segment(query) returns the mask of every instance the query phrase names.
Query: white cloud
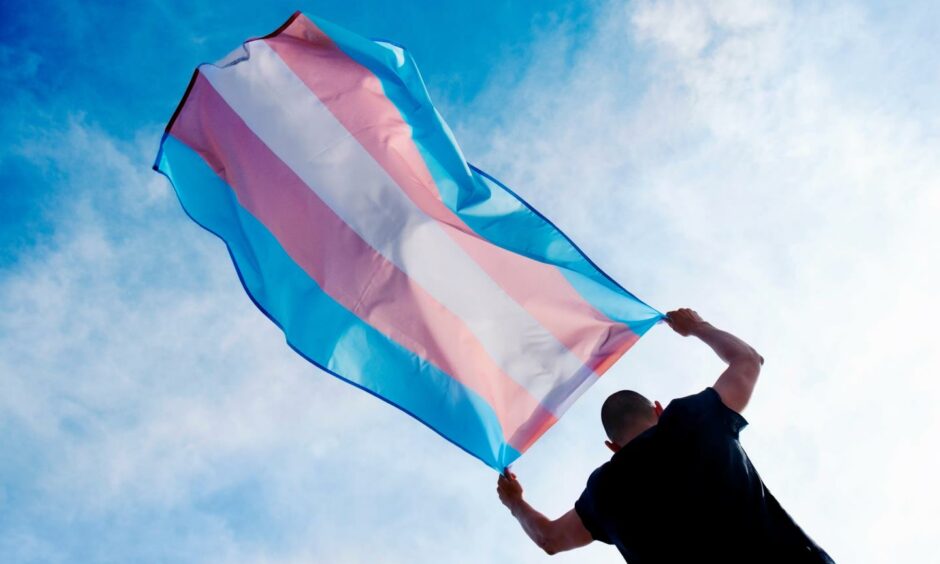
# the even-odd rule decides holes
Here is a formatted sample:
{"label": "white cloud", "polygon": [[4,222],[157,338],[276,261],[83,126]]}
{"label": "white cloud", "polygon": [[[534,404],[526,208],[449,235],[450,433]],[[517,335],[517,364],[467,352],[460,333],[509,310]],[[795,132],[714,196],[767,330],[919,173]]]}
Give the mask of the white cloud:
{"label": "white cloud", "polygon": [[713,30],[708,21],[707,7],[702,2],[686,1],[671,1],[639,4],[633,14],[632,20],[633,26],[631,30],[639,40],[653,40],[681,57],[696,56],[711,40]]}

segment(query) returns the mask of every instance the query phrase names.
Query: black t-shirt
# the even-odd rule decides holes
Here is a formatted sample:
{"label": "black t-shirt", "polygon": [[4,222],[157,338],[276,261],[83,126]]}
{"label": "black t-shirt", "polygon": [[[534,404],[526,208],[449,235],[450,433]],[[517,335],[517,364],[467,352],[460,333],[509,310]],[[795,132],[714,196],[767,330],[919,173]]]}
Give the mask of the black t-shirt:
{"label": "black t-shirt", "polygon": [[714,389],[706,388],[702,393],[672,401],[664,411],[657,425],[635,438],[592,474],[574,509],[595,540],[616,545],[629,564],[700,562],[743,563],[789,563],[832,562],[831,558],[801,530],[766,488],[738,440],[739,431],[748,424],[742,416],[725,406]]}

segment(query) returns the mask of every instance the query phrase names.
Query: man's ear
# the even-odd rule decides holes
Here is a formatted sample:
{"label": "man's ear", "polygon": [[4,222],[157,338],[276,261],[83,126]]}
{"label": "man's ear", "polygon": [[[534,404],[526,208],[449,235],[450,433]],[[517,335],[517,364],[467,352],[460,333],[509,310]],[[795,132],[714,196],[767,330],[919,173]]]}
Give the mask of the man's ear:
{"label": "man's ear", "polygon": [[605,444],[611,451],[615,453],[619,451],[621,447],[618,445],[608,440],[605,440]]}
{"label": "man's ear", "polygon": [[659,401],[654,401],[654,411],[658,419],[661,416],[664,410],[662,406]]}

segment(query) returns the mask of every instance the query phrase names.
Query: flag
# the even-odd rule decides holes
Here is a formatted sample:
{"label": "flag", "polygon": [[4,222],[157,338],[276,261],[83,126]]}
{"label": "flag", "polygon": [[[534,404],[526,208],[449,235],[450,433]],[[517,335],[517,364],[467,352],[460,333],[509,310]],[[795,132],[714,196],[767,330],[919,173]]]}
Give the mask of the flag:
{"label": "flag", "polygon": [[405,49],[387,42],[368,40],[321,19],[297,13],[271,35],[248,41],[218,63],[199,66],[167,127],[154,168],[170,180],[187,215],[225,242],[246,291],[258,308],[282,329],[290,346],[313,364],[401,409],[490,466],[501,470],[517,458],[560,418],[567,408],[663,316],[604,274],[559,229],[500,182],[466,162],[448,126],[432,104],[415,63]]}

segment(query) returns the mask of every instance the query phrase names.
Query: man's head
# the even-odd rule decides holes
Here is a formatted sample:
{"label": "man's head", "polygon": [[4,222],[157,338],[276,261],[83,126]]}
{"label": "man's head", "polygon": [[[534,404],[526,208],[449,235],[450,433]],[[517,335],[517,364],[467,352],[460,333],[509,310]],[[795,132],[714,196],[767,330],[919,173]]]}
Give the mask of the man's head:
{"label": "man's head", "polygon": [[602,423],[609,439],[605,442],[612,451],[616,452],[634,438],[656,424],[662,409],[658,402],[655,405],[639,393],[629,390],[621,390],[609,396],[602,406],[601,413]]}

